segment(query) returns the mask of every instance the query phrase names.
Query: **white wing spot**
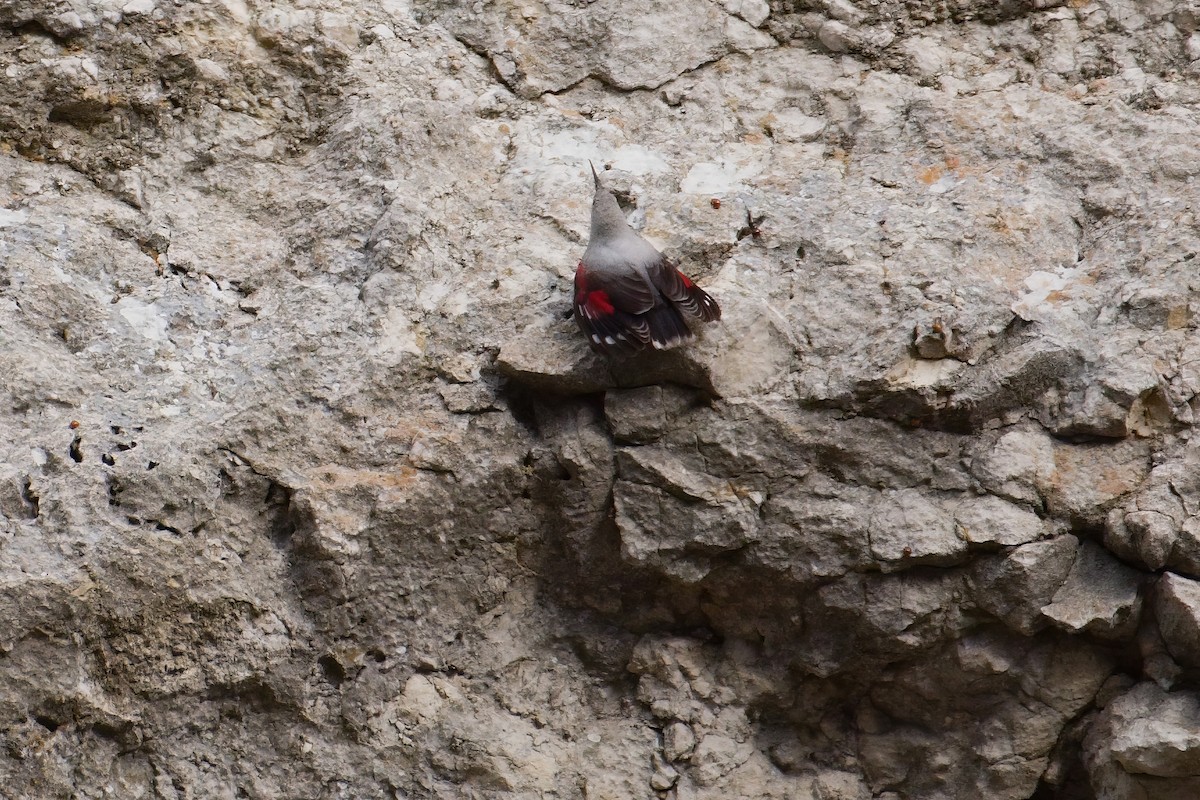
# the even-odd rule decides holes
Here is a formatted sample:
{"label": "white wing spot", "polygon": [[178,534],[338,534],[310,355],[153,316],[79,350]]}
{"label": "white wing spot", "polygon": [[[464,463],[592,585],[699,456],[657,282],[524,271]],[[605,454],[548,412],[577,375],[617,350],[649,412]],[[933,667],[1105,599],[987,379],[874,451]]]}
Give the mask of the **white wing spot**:
{"label": "white wing spot", "polygon": [[593,334],[591,338],[592,338],[593,343],[600,344],[601,340],[601,338],[599,335]]}
{"label": "white wing spot", "polygon": [[605,339],[605,344],[609,345],[613,345],[615,344],[615,340],[614,338],[610,336],[606,336]]}

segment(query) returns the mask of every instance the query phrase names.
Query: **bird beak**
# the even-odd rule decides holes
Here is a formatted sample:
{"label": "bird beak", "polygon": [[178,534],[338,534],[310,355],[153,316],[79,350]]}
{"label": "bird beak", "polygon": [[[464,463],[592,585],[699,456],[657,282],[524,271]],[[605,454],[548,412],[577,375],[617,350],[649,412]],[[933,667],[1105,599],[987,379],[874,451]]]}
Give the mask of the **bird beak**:
{"label": "bird beak", "polygon": [[589,161],[589,165],[591,168],[596,188],[601,188],[601,182],[599,176],[596,171],[593,164]]}

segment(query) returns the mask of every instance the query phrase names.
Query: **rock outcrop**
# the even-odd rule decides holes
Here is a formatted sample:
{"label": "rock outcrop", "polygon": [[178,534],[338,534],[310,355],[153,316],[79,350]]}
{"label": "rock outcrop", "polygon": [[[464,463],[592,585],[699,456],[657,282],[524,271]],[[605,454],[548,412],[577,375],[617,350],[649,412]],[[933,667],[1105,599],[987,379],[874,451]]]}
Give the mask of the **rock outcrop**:
{"label": "rock outcrop", "polygon": [[[1182,4],[723,0],[487,3],[0,0],[0,583],[0,775],[13,798],[818,798],[822,800],[1195,798],[1200,792],[1200,453],[1192,439],[1199,381],[1197,177],[1200,173],[1200,11]],[[589,160],[603,166],[634,224],[719,299],[725,316],[688,349],[609,362],[590,352],[565,314],[590,202]]]}

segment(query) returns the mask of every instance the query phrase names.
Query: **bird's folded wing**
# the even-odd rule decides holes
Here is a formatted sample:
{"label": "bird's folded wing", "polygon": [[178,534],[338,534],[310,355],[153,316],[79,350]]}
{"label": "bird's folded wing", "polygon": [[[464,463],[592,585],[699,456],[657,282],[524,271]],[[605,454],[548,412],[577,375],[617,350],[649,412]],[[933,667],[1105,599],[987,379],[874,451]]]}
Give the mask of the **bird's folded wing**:
{"label": "bird's folded wing", "polygon": [[659,291],[687,314],[707,322],[718,320],[721,316],[721,309],[714,299],[676,268],[671,262],[663,258],[649,269],[650,277]]}
{"label": "bird's folded wing", "polygon": [[656,300],[653,288],[636,272],[631,269],[628,273],[615,273],[586,270],[586,287],[589,293],[597,291],[603,292],[608,303],[619,311],[634,315],[644,313],[654,306]]}

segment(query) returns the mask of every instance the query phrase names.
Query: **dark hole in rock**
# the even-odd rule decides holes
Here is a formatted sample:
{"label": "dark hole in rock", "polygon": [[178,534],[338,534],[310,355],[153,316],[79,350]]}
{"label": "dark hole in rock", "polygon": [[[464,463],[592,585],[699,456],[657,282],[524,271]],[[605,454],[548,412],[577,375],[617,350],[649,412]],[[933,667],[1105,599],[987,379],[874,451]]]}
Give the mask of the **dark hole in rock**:
{"label": "dark hole in rock", "polygon": [[60,723],[53,719],[47,716],[38,714],[34,716],[34,721],[51,732],[55,732],[60,727]]}
{"label": "dark hole in rock", "polygon": [[112,115],[110,106],[100,100],[92,99],[81,99],[60,103],[52,108],[48,116],[49,121],[68,124],[74,127],[86,129],[111,120]]}
{"label": "dark hole in rock", "polygon": [[321,669],[323,676],[335,687],[339,686],[346,680],[346,674],[344,668],[332,655],[327,654],[318,658],[318,665]]}

